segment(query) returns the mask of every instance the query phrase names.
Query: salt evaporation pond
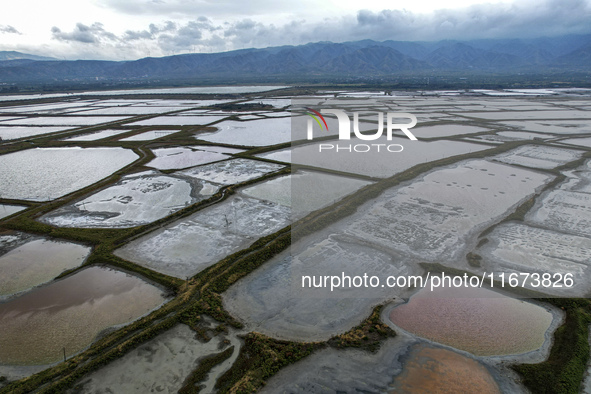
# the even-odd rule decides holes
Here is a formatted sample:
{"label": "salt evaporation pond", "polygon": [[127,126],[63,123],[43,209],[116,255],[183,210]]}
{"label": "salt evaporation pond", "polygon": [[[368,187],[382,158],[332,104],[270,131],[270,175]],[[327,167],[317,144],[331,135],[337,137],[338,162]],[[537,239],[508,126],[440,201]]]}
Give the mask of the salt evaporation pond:
{"label": "salt evaporation pond", "polygon": [[421,127],[417,127],[412,129],[412,133],[418,138],[433,138],[449,136],[469,134],[489,131],[491,130],[480,127],[468,125],[447,124],[445,125],[425,126]]}
{"label": "salt evaporation pond", "polygon": [[197,87],[175,88],[140,89],[122,90],[90,91],[77,94],[79,95],[91,95],[89,96],[104,95],[108,96],[113,95],[122,95],[147,94],[151,95],[158,94],[228,94],[253,93],[265,92],[280,89],[288,88],[290,86],[279,86],[247,85],[245,86],[219,86]]}
{"label": "salt evaporation pond", "polygon": [[223,160],[230,158],[228,155],[215,152],[210,152],[190,147],[175,147],[173,148],[166,148],[154,149],[153,152],[155,154],[156,158],[149,162],[146,166],[161,170],[174,169],[181,169]]}
{"label": "salt evaporation pond", "polygon": [[493,157],[495,160],[509,164],[515,164],[535,168],[548,169],[552,169],[580,158],[583,152],[562,148],[534,145],[525,145]]}
{"label": "salt evaporation pond", "polygon": [[290,106],[292,101],[291,98],[262,98],[258,99],[254,99],[247,102],[247,103],[252,104],[256,104],[271,105],[274,107],[279,109]]}
{"label": "salt evaporation pond", "polygon": [[281,150],[277,151],[273,151],[268,153],[260,154],[256,155],[256,157],[288,163],[291,163],[291,148],[289,149]]}
{"label": "salt evaporation pond", "polygon": [[[477,249],[477,253],[484,258],[483,269],[496,272],[503,268],[508,272],[549,273],[553,275],[558,272],[563,276],[567,274],[573,275],[574,285],[572,289],[566,287],[560,288],[533,289],[546,292],[561,293],[567,292],[576,297],[584,297],[589,289],[588,277],[589,265],[591,258],[591,239],[562,233],[519,223],[508,223],[497,226],[488,237],[489,241]],[[555,277],[553,282],[559,278]]]}
{"label": "salt evaporation pond", "polygon": [[243,121],[250,120],[254,120],[263,118],[264,117],[254,114],[250,114],[246,115],[241,115],[240,114],[239,119]]}
{"label": "salt evaporation pond", "polygon": [[127,353],[122,357],[85,376],[75,384],[75,389],[68,392],[83,393],[127,393],[136,392],[147,393],[151,392],[176,393],[181,389],[185,380],[196,367],[201,358],[221,352],[222,340],[216,337],[205,343],[198,340],[194,330],[183,324],[179,324]]}
{"label": "salt evaporation pond", "polygon": [[62,117],[31,117],[7,121],[2,124],[9,125],[44,126],[88,126],[119,121],[127,119],[127,117],[105,116],[101,117],[85,116],[64,116]]}
{"label": "salt evaporation pond", "polygon": [[563,174],[567,176],[567,180],[560,185],[560,189],[576,192],[587,193],[591,193],[591,160],[588,160],[581,166],[574,170],[569,171],[565,171]]}
{"label": "salt evaporation pond", "polygon": [[219,187],[204,181],[198,181],[163,175],[153,171],[125,176],[120,182],[73,204],[62,207],[43,216],[41,220],[46,223],[61,227],[74,227],[87,228],[92,227],[107,228],[125,228],[150,223],[173,213],[189,205],[209,197],[217,191]]}
{"label": "salt evaporation pond", "polygon": [[[386,178],[408,169],[416,165],[453,156],[490,149],[490,146],[478,144],[443,140],[430,142],[420,141],[411,141],[407,139],[394,138],[389,142],[385,137],[374,141],[372,143],[389,145],[394,144],[402,145],[404,149],[400,152],[387,152],[382,149],[380,153],[374,152],[362,153],[344,150],[337,152],[336,149],[324,150],[319,154],[319,143],[297,146],[293,146],[291,150],[291,157],[292,163],[374,177]],[[339,144],[345,146],[367,143],[353,137],[347,144],[337,141],[323,141],[322,144]]]}
{"label": "salt evaporation pond", "polygon": [[331,348],[319,350],[297,362],[282,368],[276,375],[272,376],[260,390],[262,394],[288,393],[292,394],[315,393],[387,393],[393,378],[393,371],[401,370],[400,355],[404,350],[397,340],[390,339],[385,341],[377,352],[373,353],[357,349],[348,348],[339,350]]}
{"label": "salt evaporation pond", "polygon": [[115,251],[118,256],[167,275],[183,278],[194,275],[225,257],[251,244],[259,238],[277,231],[289,224],[291,212],[289,208],[276,204],[239,196],[232,196],[231,198],[196,213],[186,218],[181,219],[136,240]]}
{"label": "salt evaporation pond", "polygon": [[451,262],[456,261],[470,236],[483,229],[492,221],[505,215],[510,209],[529,196],[551,179],[548,175],[483,160],[470,160],[430,172],[406,186],[387,190],[374,202],[363,207],[348,220],[346,233],[382,248],[394,249],[417,258],[440,262],[447,260]]}
{"label": "salt evaporation pond", "polygon": [[420,345],[412,350],[410,357],[406,361],[402,371],[396,378],[391,387],[393,393],[434,393],[438,392],[451,393],[462,393],[501,394],[500,390],[494,379],[485,367],[477,361],[449,350]]}
{"label": "salt evaporation pond", "polygon": [[34,136],[58,132],[63,131],[69,130],[72,128],[62,127],[42,127],[13,126],[9,127],[0,127],[0,140],[10,140]]}
{"label": "salt evaporation pond", "polygon": [[215,115],[193,116],[184,116],[180,115],[176,116],[170,115],[172,116],[161,116],[157,117],[134,122],[127,124],[134,126],[163,126],[170,125],[175,126],[206,125],[224,119],[228,115]]}
{"label": "salt evaporation pond", "polygon": [[268,112],[262,113],[260,114],[266,118],[279,118],[291,116],[291,112],[282,111],[280,112]]}
{"label": "salt evaporation pond", "polygon": [[129,132],[131,130],[120,130],[109,129],[87,134],[80,135],[70,138],[64,139],[64,141],[94,141],[102,139]]}
{"label": "salt evaporation pond", "polygon": [[542,199],[538,200],[526,217],[527,222],[532,223],[547,228],[560,231],[569,234],[591,237],[591,194],[578,192],[574,192],[563,190],[554,190],[545,194]]}
{"label": "salt evaporation pond", "polygon": [[305,358],[280,370],[276,375],[272,376],[259,391],[264,394],[287,393],[448,393],[471,393],[496,394],[500,392],[513,393],[526,392],[505,373],[501,373],[494,367],[452,351],[416,343],[411,340],[398,336],[382,342],[379,350],[374,353],[358,349],[325,349],[317,351]]}
{"label": "salt evaporation pond", "polygon": [[565,120],[557,121],[550,120],[546,121],[511,121],[501,122],[498,124],[521,128],[527,131],[556,134],[582,134],[591,132],[591,126],[588,120]]}
{"label": "salt evaporation pond", "polygon": [[[0,116],[0,122],[5,122],[9,120],[13,120],[24,119],[21,115],[21,117],[9,116]],[[4,126],[4,123],[3,124]]]}
{"label": "salt evaporation pond", "polygon": [[223,153],[227,153],[231,154],[240,153],[245,151],[244,149],[232,148],[219,146],[207,145],[200,145],[195,147],[199,149],[208,152]]}
{"label": "salt evaporation pond", "polygon": [[534,111],[510,111],[488,112],[475,112],[453,113],[456,115],[460,114],[467,116],[488,120],[538,119],[591,119],[591,113],[586,111],[568,110],[538,110]]}
{"label": "salt evaporation pond", "polygon": [[79,109],[79,107],[84,107],[90,104],[90,101],[83,101],[79,102],[68,102],[45,104],[22,105],[10,107],[4,107],[0,109],[0,113],[24,113],[28,114],[33,113],[49,113],[53,112],[58,113],[65,111],[63,110]]}
{"label": "salt evaporation pond", "polygon": [[483,288],[463,288],[437,287],[432,290],[427,287],[421,289],[405,304],[394,307],[389,314],[390,321],[400,328],[421,337],[481,356],[521,354],[539,349],[546,340],[546,333],[552,323],[553,315],[546,309],[530,303],[505,296]]}
{"label": "salt evaporation pond", "polygon": [[54,363],[63,360],[63,347],[68,356],[78,353],[91,344],[100,332],[112,326],[128,323],[151,311],[166,301],[162,290],[134,276],[118,271],[101,267],[90,267],[73,275],[30,292],[8,302],[0,304],[0,365],[38,365]]}
{"label": "salt evaporation pond", "polygon": [[312,276],[316,278],[325,275],[340,275],[344,272],[351,277],[362,276],[365,272],[382,277],[416,274],[415,266],[392,254],[368,247],[342,235],[331,235],[323,239],[314,236],[295,245],[274,257],[262,266],[233,285],[222,295],[224,306],[232,315],[244,322],[250,331],[256,331],[272,337],[295,341],[324,341],[357,325],[370,314],[373,306],[393,297],[403,295],[406,289],[377,288],[371,290],[360,288],[336,288],[332,291],[328,288],[301,287],[302,275]]}
{"label": "salt evaporation pond", "polygon": [[269,173],[281,170],[284,166],[276,164],[241,158],[195,167],[181,172],[179,174],[223,185],[227,185],[245,182],[249,180],[255,179]]}
{"label": "salt evaporation pond", "polygon": [[[91,91],[76,93],[79,96],[107,96],[130,95],[135,95],[174,94],[213,94],[217,95],[222,94],[257,93],[287,88],[290,86],[255,86],[220,86],[198,87],[176,88],[140,89],[119,90]],[[47,98],[69,97],[72,93],[54,93],[52,94],[11,95],[7,96],[0,96],[0,101],[8,101]],[[199,100],[201,102],[208,100]],[[182,100],[184,102],[190,100]],[[222,99],[218,101],[224,102]]]}
{"label": "salt evaporation pond", "polygon": [[21,211],[27,208],[28,207],[15,205],[0,204],[0,219],[2,219],[9,216],[13,214]]}
{"label": "salt evaporation pond", "polygon": [[[0,235],[0,297],[20,292],[50,281],[66,270],[80,266],[90,253],[91,248],[86,246],[64,241],[59,241],[42,238],[30,238],[21,233],[14,235]],[[12,244],[9,246],[3,247],[4,244]]]}
{"label": "salt evaporation pond", "polygon": [[562,143],[567,144],[580,146],[588,148],[591,148],[591,137],[586,137],[588,138],[577,138],[562,140],[558,142]]}
{"label": "salt evaporation pond", "polygon": [[312,171],[301,171],[296,173],[257,184],[242,191],[244,195],[274,202],[286,206],[291,207],[293,216],[297,217],[332,204],[346,196],[371,183],[367,181]]}
{"label": "salt evaporation pond", "polygon": [[261,146],[274,145],[289,142],[291,141],[291,118],[276,118],[274,119],[266,119],[246,121],[225,121],[215,126],[219,129],[219,131],[208,133],[200,133],[195,135],[195,138],[209,142],[226,144],[244,146]]}
{"label": "salt evaporation pond", "polygon": [[166,107],[159,107],[151,106],[153,107],[135,106],[129,106],[125,107],[116,107],[98,108],[85,111],[83,115],[140,115],[157,114],[192,108],[190,107],[182,107],[178,106]]}
{"label": "salt evaporation pond", "polygon": [[120,148],[41,148],[31,149],[0,155],[0,182],[3,186],[1,197],[4,198],[37,201],[44,201],[57,198],[90,185],[108,176],[136,160],[138,156],[131,150]]}
{"label": "salt evaporation pond", "polygon": [[153,130],[134,135],[126,138],[120,139],[120,141],[147,141],[156,139],[164,137],[178,132],[180,130]]}
{"label": "salt evaporation pond", "polygon": [[498,132],[496,135],[500,137],[499,140],[513,141],[514,140],[526,140],[543,139],[547,139],[553,137],[552,135],[547,135],[535,133],[527,132],[521,132],[508,131],[504,132]]}

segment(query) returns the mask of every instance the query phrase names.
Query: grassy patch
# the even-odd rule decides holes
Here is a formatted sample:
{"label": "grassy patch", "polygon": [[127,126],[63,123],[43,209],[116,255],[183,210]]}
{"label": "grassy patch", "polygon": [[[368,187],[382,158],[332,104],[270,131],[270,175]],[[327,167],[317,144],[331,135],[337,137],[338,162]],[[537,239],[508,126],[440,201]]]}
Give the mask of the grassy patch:
{"label": "grassy patch", "polygon": [[554,342],[547,360],[537,364],[522,364],[511,367],[521,375],[525,386],[533,393],[559,394],[564,393],[577,393],[585,372],[589,358],[588,327],[591,322],[590,311],[590,302],[586,299],[546,299],[545,301],[565,310],[566,316],[564,324],[557,329],[554,335]]}
{"label": "grassy patch", "polygon": [[343,334],[331,338],[328,342],[329,345],[336,348],[342,348],[353,347],[374,352],[378,350],[382,341],[393,336],[397,335],[389,326],[382,322],[380,317],[383,306],[381,305],[374,308],[371,315],[359,325],[353,328],[349,331]]}
{"label": "grassy patch", "polygon": [[473,267],[477,268],[481,266],[482,257],[476,253],[470,252],[466,255],[466,259],[468,263],[471,267]]}
{"label": "grassy patch", "polygon": [[248,333],[244,338],[245,343],[241,350],[237,360],[231,368],[219,378],[216,387],[219,393],[251,393],[256,391],[264,385],[269,378],[278,372],[281,368],[297,361],[309,355],[314,351],[327,346],[322,343],[300,343],[277,340],[258,333]]}
{"label": "grassy patch", "polygon": [[234,351],[234,345],[224,351],[204,358],[199,362],[199,366],[193,371],[178,393],[181,394],[197,394],[202,390],[202,386],[198,386],[198,383],[202,382],[213,368],[217,365],[230,358]]}

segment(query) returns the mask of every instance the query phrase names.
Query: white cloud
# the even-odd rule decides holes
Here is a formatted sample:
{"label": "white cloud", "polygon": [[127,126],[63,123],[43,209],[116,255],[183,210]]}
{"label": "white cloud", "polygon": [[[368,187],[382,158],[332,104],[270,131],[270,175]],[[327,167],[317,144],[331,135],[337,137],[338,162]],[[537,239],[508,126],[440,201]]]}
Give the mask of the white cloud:
{"label": "white cloud", "polygon": [[[49,56],[72,58],[125,59],[193,52],[211,52],[253,47],[262,47],[323,41],[344,42],[364,39],[414,41],[429,41],[445,39],[520,38],[591,33],[591,0],[525,0],[509,2],[479,3],[461,7],[457,6],[474,0],[454,0],[446,4],[457,8],[437,9],[429,5],[424,12],[405,9],[378,9],[378,1],[368,0],[362,4],[370,8],[347,13],[330,2],[319,3],[310,0],[273,2],[258,0],[251,1],[207,0],[96,0],[101,12],[85,9],[84,17],[67,24],[55,22],[45,29],[46,40],[33,39],[21,27],[22,35],[17,35],[0,49],[24,50]],[[0,25],[0,33],[19,33],[13,26]],[[347,11],[359,3],[345,0],[343,6]],[[425,7],[430,0],[416,0],[417,4]],[[88,20],[88,15],[98,15],[96,20]],[[96,22],[109,20],[109,26]],[[84,2],[74,2],[71,6],[80,5]],[[327,3],[334,8],[327,12]],[[308,14],[295,11],[303,8]]]}
{"label": "white cloud", "polygon": [[54,26],[51,30],[52,38],[60,41],[71,42],[77,42],[91,44],[99,44],[106,41],[112,41],[114,42],[120,39],[114,34],[105,30],[102,23],[96,22],[89,26],[82,23],[77,23],[74,29],[70,32],[62,32],[59,28]]}
{"label": "white cloud", "polygon": [[16,34],[20,35],[23,33],[20,33],[17,29],[10,25],[0,25],[0,33],[5,34],[5,33],[12,34]]}

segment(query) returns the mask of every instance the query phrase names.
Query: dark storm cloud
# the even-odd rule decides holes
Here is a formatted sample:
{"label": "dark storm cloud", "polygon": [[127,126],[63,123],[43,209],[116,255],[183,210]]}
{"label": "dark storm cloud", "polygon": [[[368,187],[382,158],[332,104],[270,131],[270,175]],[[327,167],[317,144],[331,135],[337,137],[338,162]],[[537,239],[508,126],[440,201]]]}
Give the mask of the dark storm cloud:
{"label": "dark storm cloud", "polygon": [[114,34],[105,30],[102,23],[96,23],[88,26],[78,22],[72,32],[63,32],[59,28],[54,26],[51,30],[53,39],[69,42],[76,42],[88,44],[98,44],[105,41],[119,41],[118,37]]}
{"label": "dark storm cloud", "polygon": [[21,34],[17,29],[10,25],[0,25],[0,33],[17,34]]}
{"label": "dark storm cloud", "polygon": [[[339,42],[364,39],[417,41],[422,40],[498,38],[523,38],[569,34],[591,33],[591,7],[588,0],[534,0],[511,4],[481,4],[454,10],[443,9],[428,13],[416,13],[404,10],[384,10],[377,12],[362,10],[353,15],[329,18],[316,22],[297,20],[281,23],[281,19],[271,25],[257,21],[255,17],[223,22],[217,27],[210,19],[202,17],[164,32],[157,28],[142,33],[128,34],[125,39],[151,38],[158,41],[161,48],[167,51],[182,51],[201,46],[208,46],[209,50],[223,50],[247,47],[262,47],[272,45],[297,44],[325,40]],[[163,5],[151,5],[155,7],[162,6],[177,9],[197,3],[189,1],[168,1]],[[200,1],[201,9],[206,12],[209,6],[216,7],[207,1]],[[242,3],[235,2],[235,13],[240,13]],[[139,4],[142,0],[133,0]],[[248,7],[256,7],[256,3]]]}
{"label": "dark storm cloud", "polygon": [[[298,43],[323,40],[342,41],[361,39],[427,40],[479,38],[528,37],[584,33],[591,32],[591,11],[590,0],[522,0],[507,4],[479,4],[459,9],[445,9],[445,2],[441,3],[441,9],[426,13],[418,13],[397,9],[386,9],[378,12],[363,10],[348,16],[329,17],[321,21],[312,21],[294,26],[291,21],[285,19],[285,14],[298,15],[298,9],[309,10],[315,3],[308,0],[300,0],[297,8],[292,1],[283,0],[277,1],[257,0],[245,1],[223,0],[99,0],[99,4],[122,13],[164,16],[171,19],[180,18],[186,19],[198,15],[206,15],[224,26],[225,31],[216,33],[221,37],[233,38],[237,42],[259,46],[269,42]],[[169,31],[167,43],[175,43],[180,47],[187,44],[190,37],[183,33],[184,38],[177,37]],[[274,15],[278,18],[271,24],[264,24],[259,21],[259,16],[264,16],[268,21]],[[235,18],[242,14],[245,18],[237,22]],[[227,42],[225,46],[231,46],[232,42]]]}
{"label": "dark storm cloud", "polygon": [[500,38],[512,37],[517,38],[586,33],[591,32],[591,8],[587,0],[548,0],[525,3],[503,4],[481,4],[455,10],[438,10],[430,14],[419,14],[397,10],[384,10],[380,12],[358,11],[356,22],[350,31],[356,34],[362,34],[375,39],[420,40],[435,40],[444,38],[455,39]]}

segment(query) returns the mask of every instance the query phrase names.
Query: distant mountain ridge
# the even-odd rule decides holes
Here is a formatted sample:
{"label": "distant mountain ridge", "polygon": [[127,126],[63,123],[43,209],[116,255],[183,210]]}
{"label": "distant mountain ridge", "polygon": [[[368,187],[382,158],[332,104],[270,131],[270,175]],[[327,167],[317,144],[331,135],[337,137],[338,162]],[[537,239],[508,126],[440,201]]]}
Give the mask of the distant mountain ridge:
{"label": "distant mountain ridge", "polygon": [[20,52],[14,51],[0,51],[0,61],[22,60],[24,59],[28,60],[41,61],[46,61],[57,60],[55,58],[28,54]]}
{"label": "distant mountain ridge", "polygon": [[366,40],[341,43],[319,42],[296,46],[283,46],[258,49],[254,48],[217,53],[198,53],[120,62],[89,60],[63,61],[10,52],[0,52],[0,83],[101,80],[114,81],[186,80],[225,79],[236,81],[243,79],[288,78],[374,77],[419,73],[427,75],[449,72],[504,73],[591,72],[591,35],[572,35],[560,37],[531,39],[501,39],[462,41],[445,40],[437,42],[378,41]]}

